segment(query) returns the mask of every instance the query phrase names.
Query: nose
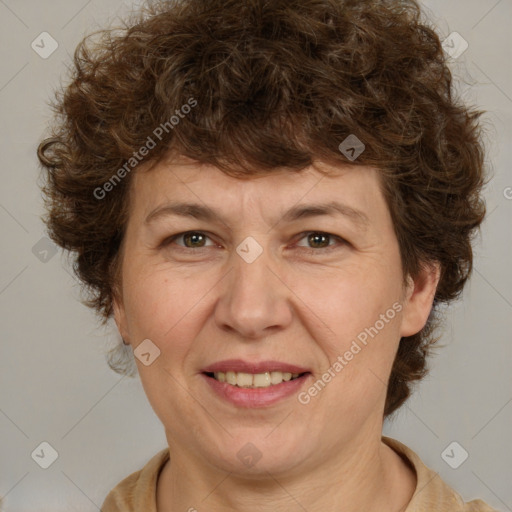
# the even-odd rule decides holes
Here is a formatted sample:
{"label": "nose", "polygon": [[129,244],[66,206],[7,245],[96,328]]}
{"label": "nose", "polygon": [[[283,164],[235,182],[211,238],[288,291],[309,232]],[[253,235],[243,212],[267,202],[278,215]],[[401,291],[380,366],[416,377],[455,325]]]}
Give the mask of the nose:
{"label": "nose", "polygon": [[232,334],[236,333],[240,338],[248,340],[260,339],[289,326],[292,320],[292,309],[289,299],[292,293],[285,283],[285,279],[273,268],[267,251],[263,251],[255,261],[248,262],[235,251],[232,256],[233,266],[227,276],[219,283],[220,289],[220,295],[215,307],[215,320],[218,327]]}

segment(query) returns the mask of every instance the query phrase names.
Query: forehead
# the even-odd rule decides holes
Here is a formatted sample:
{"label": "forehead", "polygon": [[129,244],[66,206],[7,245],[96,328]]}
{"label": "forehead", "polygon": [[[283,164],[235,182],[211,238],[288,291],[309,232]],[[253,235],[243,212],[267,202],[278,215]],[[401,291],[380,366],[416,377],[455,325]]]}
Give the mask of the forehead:
{"label": "forehead", "polygon": [[201,164],[188,159],[164,161],[135,173],[132,185],[133,192],[131,210],[137,210],[140,215],[148,215],[160,204],[185,200],[189,203],[202,203],[207,206],[230,213],[242,210],[259,210],[268,212],[300,204],[324,204],[340,202],[349,208],[369,211],[385,204],[381,190],[381,179],[377,169],[363,166],[336,166],[318,163],[300,170],[276,169],[262,175],[242,177],[231,177],[214,166]]}

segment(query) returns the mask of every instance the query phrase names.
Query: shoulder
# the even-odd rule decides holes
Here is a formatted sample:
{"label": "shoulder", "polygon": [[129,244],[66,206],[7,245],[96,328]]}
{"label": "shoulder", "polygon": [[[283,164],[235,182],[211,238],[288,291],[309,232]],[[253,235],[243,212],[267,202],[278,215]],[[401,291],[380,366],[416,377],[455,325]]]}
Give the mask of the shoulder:
{"label": "shoulder", "polygon": [[441,479],[438,473],[427,467],[416,453],[405,445],[394,439],[383,436],[382,441],[390,447],[409,463],[409,464],[415,471],[417,479],[417,483],[415,491],[411,500],[404,512],[428,512],[432,511],[441,512],[498,512],[482,501],[478,499],[469,502],[465,502],[457,492]]}
{"label": "shoulder", "polygon": [[156,490],[158,477],[160,472],[165,464],[169,459],[169,447],[162,450],[152,457],[141,470],[135,472],[126,477],[109,492],[104,501],[101,508],[101,512],[132,512],[143,510],[146,512],[156,512]]}

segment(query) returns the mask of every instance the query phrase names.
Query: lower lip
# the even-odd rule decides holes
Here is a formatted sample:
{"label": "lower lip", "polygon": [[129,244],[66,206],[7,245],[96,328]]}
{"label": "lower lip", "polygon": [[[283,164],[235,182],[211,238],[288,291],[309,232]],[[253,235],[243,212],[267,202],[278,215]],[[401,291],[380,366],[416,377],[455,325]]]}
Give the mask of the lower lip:
{"label": "lower lip", "polygon": [[283,381],[282,383],[262,388],[244,388],[232,385],[225,382],[220,382],[213,378],[203,373],[202,375],[215,393],[222,398],[239,407],[254,408],[269,406],[278,402],[290,396],[298,393],[300,389],[311,374],[307,373],[295,379],[288,381]]}

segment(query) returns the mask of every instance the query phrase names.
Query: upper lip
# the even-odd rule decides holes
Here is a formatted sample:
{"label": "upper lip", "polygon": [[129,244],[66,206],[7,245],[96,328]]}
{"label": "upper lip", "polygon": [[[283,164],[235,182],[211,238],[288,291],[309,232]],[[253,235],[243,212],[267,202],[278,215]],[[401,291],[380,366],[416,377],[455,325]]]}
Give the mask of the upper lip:
{"label": "upper lip", "polygon": [[274,360],[270,360],[257,362],[251,362],[238,359],[231,359],[217,362],[201,370],[206,373],[225,372],[229,371],[249,373],[253,374],[264,373],[270,371],[276,371],[292,373],[304,373],[309,371],[308,369],[295,365]]}

